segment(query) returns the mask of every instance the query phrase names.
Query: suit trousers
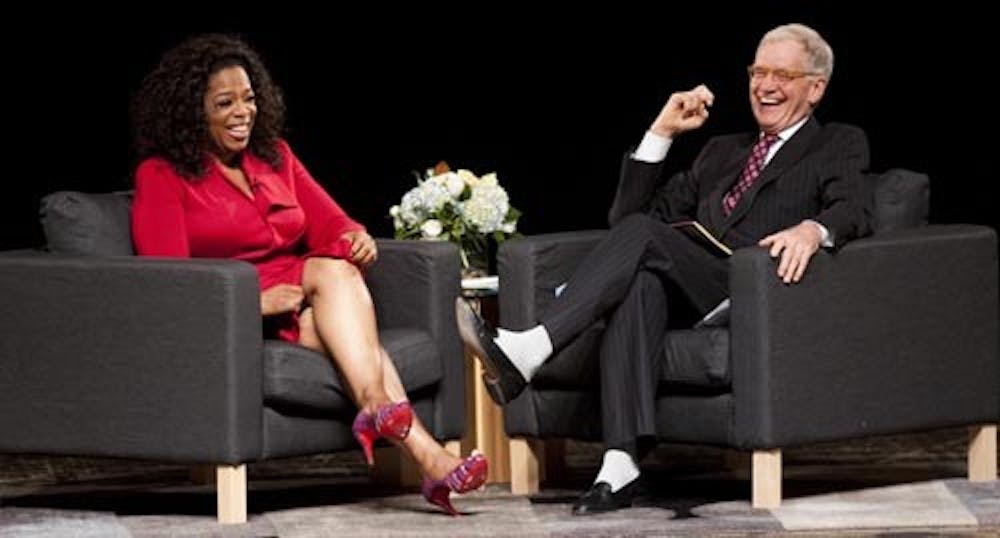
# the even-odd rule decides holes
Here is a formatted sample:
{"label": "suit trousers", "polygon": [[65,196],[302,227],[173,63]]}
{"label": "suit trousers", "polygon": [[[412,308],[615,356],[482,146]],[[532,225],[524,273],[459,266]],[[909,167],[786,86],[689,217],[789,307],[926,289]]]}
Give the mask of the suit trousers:
{"label": "suit trousers", "polygon": [[[603,437],[606,447],[625,449],[634,455],[638,437],[655,435],[655,403],[669,306],[685,299],[701,314],[709,311],[728,295],[728,260],[717,258],[691,239],[667,224],[643,214],[633,214],[616,223],[605,237],[582,261],[567,283],[565,290],[547,309],[540,319],[551,339],[554,350],[559,350],[600,319],[607,319],[607,326],[599,345]],[[668,297],[668,291],[680,291],[685,297]]]}

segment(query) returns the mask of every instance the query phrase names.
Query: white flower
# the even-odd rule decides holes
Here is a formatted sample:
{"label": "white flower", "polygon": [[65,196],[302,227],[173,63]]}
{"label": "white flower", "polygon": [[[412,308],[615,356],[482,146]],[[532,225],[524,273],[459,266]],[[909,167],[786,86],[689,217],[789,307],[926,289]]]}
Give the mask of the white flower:
{"label": "white flower", "polygon": [[479,185],[472,189],[471,199],[480,199],[480,203],[492,206],[502,215],[501,220],[506,217],[509,209],[509,204],[507,192],[495,182],[495,176],[492,184],[485,181],[485,176]]}
{"label": "white flower", "polygon": [[479,183],[480,179],[470,171],[466,169],[460,169],[457,171],[457,175],[467,186],[473,187]]}
{"label": "white flower", "polygon": [[444,186],[442,181],[438,182],[433,180],[424,182],[417,188],[422,201],[423,206],[430,212],[439,211],[445,203],[449,201],[450,196]]}
{"label": "white flower", "polygon": [[480,178],[480,183],[485,185],[498,186],[498,181],[497,177],[495,173],[490,173],[485,175]]}
{"label": "white flower", "polygon": [[411,225],[415,225],[425,218],[425,210],[422,201],[419,196],[417,189],[410,189],[403,197],[400,204],[399,217],[404,223]]}
{"label": "white flower", "polygon": [[468,169],[435,173],[435,169],[449,170],[445,166],[426,170],[423,180],[418,180],[418,184],[403,195],[400,203],[391,207],[388,213],[392,219],[396,238],[403,239],[448,240],[460,245],[463,264],[467,269],[475,260],[482,260],[487,241],[503,241],[515,233],[520,213],[510,205],[507,192],[501,187],[495,173],[486,174],[480,178]]}
{"label": "white flower", "polygon": [[501,208],[497,205],[490,202],[489,198],[473,196],[461,206],[461,214],[466,221],[473,226],[475,230],[484,233],[491,233],[499,229],[507,212],[501,212]]}
{"label": "white flower", "polygon": [[442,223],[436,219],[429,219],[422,224],[420,228],[423,238],[430,239],[438,238],[443,230]]}
{"label": "white flower", "polygon": [[446,189],[453,199],[458,200],[461,195],[464,191],[466,187],[466,183],[462,178],[460,174],[453,173],[449,173],[445,183]]}

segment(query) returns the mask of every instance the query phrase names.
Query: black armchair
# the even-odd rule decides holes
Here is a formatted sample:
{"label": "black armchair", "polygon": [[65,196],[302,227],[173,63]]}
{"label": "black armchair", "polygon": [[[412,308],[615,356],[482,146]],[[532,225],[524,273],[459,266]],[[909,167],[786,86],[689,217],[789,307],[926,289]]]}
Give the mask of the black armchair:
{"label": "black armchair", "polygon": [[[664,336],[657,406],[657,436],[664,441],[707,444],[752,451],[753,506],[777,507],[781,499],[781,448],[830,440],[967,425],[974,429],[969,451],[969,479],[996,480],[996,424],[1000,415],[997,237],[993,228],[970,225],[927,225],[928,177],[896,169],[874,179],[874,236],[848,244],[835,255],[818,252],[801,284],[787,287],[775,277],[775,262],[760,248],[739,249],[731,258],[731,317],[729,327],[669,330]],[[544,445],[537,440],[568,437],[600,441],[600,414],[596,341],[602,329],[600,322],[545,364],[523,394],[505,407],[505,427],[512,440],[512,487],[518,493],[536,492]],[[537,236],[504,243],[499,252],[501,325],[514,330],[532,326],[584,255],[603,235],[602,230]]]}
{"label": "black armchair", "polygon": [[[246,462],[358,448],[349,429],[356,410],[328,358],[286,342],[262,340],[257,275],[251,264],[228,260],[180,260],[120,255],[132,252],[128,233],[129,195],[57,193],[44,201],[43,220],[51,249],[64,253],[18,251],[0,254],[0,325],[6,333],[0,340],[0,452],[108,456],[209,464],[217,467],[220,522],[246,521]],[[457,440],[464,431],[464,356],[455,328],[453,300],[460,292],[458,252],[451,243],[379,240],[380,260],[365,275],[375,301],[381,339],[396,364],[418,416],[438,440]]]}

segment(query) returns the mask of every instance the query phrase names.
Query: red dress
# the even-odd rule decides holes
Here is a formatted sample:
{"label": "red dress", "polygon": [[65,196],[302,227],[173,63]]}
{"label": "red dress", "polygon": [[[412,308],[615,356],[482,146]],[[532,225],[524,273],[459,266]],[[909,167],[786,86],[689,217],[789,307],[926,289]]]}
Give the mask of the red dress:
{"label": "red dress", "polygon": [[[132,215],[132,232],[137,254],[151,256],[225,258],[247,261],[257,267],[262,291],[284,282],[301,286],[305,258],[320,256],[349,259],[351,243],[340,237],[346,232],[365,228],[348,216],[311,176],[285,142],[278,143],[282,163],[277,168],[248,152],[244,152],[241,165],[255,197],[250,198],[224,177],[219,164],[213,160],[204,176],[192,180],[184,179],[163,158],[149,158],[141,163],[136,172],[136,187]],[[282,340],[298,342],[298,315],[291,314],[270,317],[269,324]]]}

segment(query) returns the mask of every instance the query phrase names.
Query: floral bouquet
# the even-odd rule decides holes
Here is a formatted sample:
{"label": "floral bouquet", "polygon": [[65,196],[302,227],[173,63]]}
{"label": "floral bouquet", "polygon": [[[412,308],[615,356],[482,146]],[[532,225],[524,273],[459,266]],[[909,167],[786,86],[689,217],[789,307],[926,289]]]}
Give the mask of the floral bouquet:
{"label": "floral bouquet", "polygon": [[399,205],[392,206],[389,212],[393,220],[396,239],[445,240],[455,242],[460,248],[463,270],[469,272],[486,269],[488,240],[492,238],[497,244],[516,235],[516,225],[521,213],[510,205],[507,193],[499,184],[495,172],[478,177],[469,170],[452,171],[444,161],[427,170],[423,179],[418,178],[418,185],[404,194]]}

